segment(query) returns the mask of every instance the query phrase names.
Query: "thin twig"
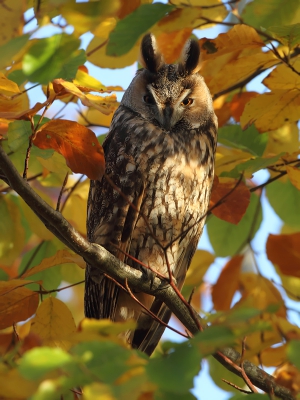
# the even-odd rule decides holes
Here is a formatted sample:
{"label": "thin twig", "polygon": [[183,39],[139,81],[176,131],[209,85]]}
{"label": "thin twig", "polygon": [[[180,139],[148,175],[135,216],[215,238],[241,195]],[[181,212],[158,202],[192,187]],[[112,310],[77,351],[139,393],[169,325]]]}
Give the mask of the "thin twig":
{"label": "thin twig", "polygon": [[68,180],[69,173],[67,172],[62,185],[58,198],[56,207],[56,211],[60,211],[60,204],[63,193],[64,190]]}

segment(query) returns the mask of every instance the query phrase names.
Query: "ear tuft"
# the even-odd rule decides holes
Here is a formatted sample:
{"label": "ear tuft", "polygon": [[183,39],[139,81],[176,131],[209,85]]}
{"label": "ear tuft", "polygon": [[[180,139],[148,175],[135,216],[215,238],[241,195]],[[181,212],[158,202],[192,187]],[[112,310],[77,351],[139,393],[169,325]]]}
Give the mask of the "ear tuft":
{"label": "ear tuft", "polygon": [[155,73],[164,65],[164,60],[162,55],[158,50],[155,37],[150,33],[144,36],[142,40],[141,47],[141,62],[144,67],[150,71],[150,72]]}
{"label": "ear tuft", "polygon": [[179,64],[180,72],[184,74],[190,74],[198,72],[200,68],[199,66],[200,50],[200,49],[198,41],[194,40],[189,40],[184,47],[181,57],[181,63]]}

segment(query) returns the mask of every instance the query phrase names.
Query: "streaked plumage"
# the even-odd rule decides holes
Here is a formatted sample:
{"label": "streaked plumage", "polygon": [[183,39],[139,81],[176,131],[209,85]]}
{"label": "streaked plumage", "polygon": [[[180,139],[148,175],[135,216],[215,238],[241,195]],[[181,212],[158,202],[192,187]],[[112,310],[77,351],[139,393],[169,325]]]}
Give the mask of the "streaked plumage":
{"label": "streaked plumage", "polygon": [[[188,42],[178,65],[166,65],[157,49],[154,37],[149,34],[144,37],[141,47],[144,69],[140,70],[125,93],[120,106],[114,115],[108,136],[104,144],[106,160],[106,173],[127,198],[136,208],[131,207],[121,194],[112,188],[105,178],[100,181],[92,181],[89,194],[87,227],[89,240],[103,246],[117,257],[129,265],[139,269],[139,264],[123,254],[129,254],[168,278],[168,273],[164,251],[149,231],[144,216],[157,240],[164,247],[173,242],[167,250],[167,255],[177,286],[181,289],[188,268],[202,232],[209,201],[214,171],[214,156],[216,145],[217,120],[213,110],[210,93],[202,78],[197,72],[199,57],[199,47],[196,41]],[[149,354],[153,352],[165,328],[142,311],[140,306],[121,289],[91,266],[87,266],[86,275],[85,311],[88,318],[108,318],[117,321],[133,318],[138,321],[138,328],[127,336],[132,346]],[[169,321],[171,313],[161,302],[144,293],[134,293],[141,301],[165,322]]]}

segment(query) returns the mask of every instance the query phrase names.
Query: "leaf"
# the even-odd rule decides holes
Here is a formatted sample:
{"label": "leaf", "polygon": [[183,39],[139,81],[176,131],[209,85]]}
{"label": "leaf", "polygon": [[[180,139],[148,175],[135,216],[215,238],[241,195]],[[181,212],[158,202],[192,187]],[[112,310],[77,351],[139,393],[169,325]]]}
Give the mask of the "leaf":
{"label": "leaf", "polygon": [[260,48],[265,46],[264,42],[263,42],[258,34],[255,29],[249,26],[243,24],[239,24],[232,27],[228,32],[219,34],[216,39],[210,39],[204,38],[200,40],[200,45],[202,53],[201,56],[203,61],[205,60],[214,59],[228,53],[245,50],[243,49],[248,48]]}
{"label": "leaf", "polygon": [[23,273],[22,278],[27,278],[39,272],[43,271],[52,267],[58,265],[65,263],[74,263],[78,265],[79,263],[81,268],[85,268],[85,263],[81,257],[70,251],[66,249],[62,250],[58,250],[56,254],[52,257],[44,258],[41,263],[30,269],[24,274]]}
{"label": "leaf", "polygon": [[287,355],[289,360],[300,370],[300,342],[299,340],[297,341],[294,340],[287,344]]}
{"label": "leaf", "polygon": [[27,351],[20,361],[18,369],[21,375],[27,379],[32,380],[37,380],[41,378],[48,373],[55,369],[62,368],[67,365],[71,364],[73,361],[71,356],[63,350],[59,348],[40,347]]}
{"label": "leaf", "polygon": [[300,17],[299,3],[298,0],[290,0],[287,8],[285,0],[255,0],[247,4],[243,11],[242,16],[244,22],[255,27],[259,29],[262,27],[267,28],[276,25],[281,25],[279,26],[295,23],[299,21]]}
{"label": "leaf", "polygon": [[154,4],[143,4],[123,19],[118,21],[116,26],[109,36],[109,41],[107,47],[107,55],[112,56],[118,56],[123,55],[129,52],[135,44],[140,36],[148,30],[159,20],[174,9],[174,6],[160,3]]}
{"label": "leaf", "polygon": [[234,294],[238,290],[239,286],[239,276],[244,256],[238,255],[229,260],[224,267],[221,272],[217,281],[212,288],[212,300],[214,304],[214,307],[217,311],[222,310],[229,310],[231,305]]}
{"label": "leaf", "polygon": [[105,165],[104,158],[104,153],[102,148],[98,142],[94,133],[89,129],[82,126],[75,122],[66,120],[52,120],[41,127],[37,132],[37,134],[33,142],[36,146],[42,149],[53,149],[65,157],[67,164],[73,172],[86,174],[91,179],[101,179],[104,172]]}
{"label": "leaf", "polygon": [[[300,215],[299,211],[300,197],[300,191],[289,181],[291,180],[286,180],[285,182],[277,180],[268,185],[266,189],[266,192],[269,202],[276,213],[284,222],[293,227],[300,228]],[[280,196],[278,195],[280,192]]]}
{"label": "leaf", "polygon": [[72,171],[67,167],[66,162],[66,161],[63,156],[55,152],[53,152],[53,153],[49,158],[45,159],[41,157],[37,157],[37,159],[45,169],[46,169],[50,172],[53,172],[59,175],[63,175],[63,179],[65,177],[67,173],[72,175]]}
{"label": "leaf", "polygon": [[119,68],[123,68],[132,64],[137,61],[139,55],[140,49],[140,44],[138,41],[135,46],[131,48],[131,50],[125,54],[117,57],[113,56],[107,54],[106,49],[107,51],[107,37],[94,37],[90,43],[87,49],[87,53],[88,61],[102,68],[109,68],[114,69]]}
{"label": "leaf", "polygon": [[267,241],[266,248],[268,259],[272,262],[278,266],[283,274],[300,278],[300,249],[299,247],[300,233],[295,233],[293,234],[288,234],[276,235],[270,234]]}
{"label": "leaf", "polygon": [[273,157],[258,157],[241,163],[237,165],[230,171],[229,172],[225,171],[220,174],[221,177],[228,177],[239,178],[242,173],[245,177],[249,177],[251,178],[253,174],[254,173],[262,169],[264,169],[273,164],[277,162],[282,154],[282,153],[279,154]]}
{"label": "leaf", "polygon": [[241,181],[237,186],[237,181],[233,179],[229,178],[224,178],[220,177],[220,178],[214,180],[214,183],[211,195],[210,203],[210,207],[215,206],[218,202],[223,201],[213,209],[212,208],[212,213],[219,218],[225,221],[229,222],[233,224],[238,224],[244,215],[247,209],[250,202],[250,192],[246,185]]}
{"label": "leaf", "polygon": [[[78,88],[73,83],[65,81],[61,79],[57,79],[53,81],[53,87],[55,91],[58,95],[62,94],[63,96],[66,92],[72,94],[80,99],[83,105],[95,108],[105,114],[109,114],[113,112],[116,108],[117,99],[115,94],[105,97],[88,94],[86,95]],[[85,88],[85,89],[92,90],[92,89]]]}
{"label": "leaf", "polygon": [[0,69],[2,70],[7,67],[12,63],[12,61],[16,59],[19,53],[23,50],[27,43],[29,39],[30,35],[28,34],[23,34],[25,35],[18,36],[1,45],[0,48]]}
{"label": "leaf", "polygon": [[285,64],[277,66],[262,82],[265,86],[272,90],[280,90],[299,89],[300,85],[300,77],[298,72],[294,72],[300,69],[300,59],[296,58],[296,59],[291,61],[291,66],[295,69],[293,70]]}
{"label": "leaf", "polygon": [[[23,93],[19,95],[14,97],[9,98],[3,97],[5,96],[0,96],[0,118],[13,119],[15,119],[24,114],[24,113],[29,107],[29,101],[27,93]],[[24,110],[24,111],[20,111],[20,110]],[[13,81],[8,81],[11,82]]]}
{"label": "leaf", "polygon": [[274,38],[279,40],[282,44],[288,46],[290,50],[297,46],[300,42],[300,23],[290,25],[286,26],[272,26],[268,28],[268,33],[272,33],[271,34]]}
{"label": "leaf", "polygon": [[4,399],[8,399],[21,400],[29,399],[35,392],[37,387],[37,382],[28,381],[21,375],[17,369],[8,369],[2,370],[0,376],[0,380],[1,394]]}
{"label": "leaf", "polygon": [[293,185],[299,190],[300,190],[300,170],[297,168],[292,166],[288,166],[287,164],[286,169],[287,173],[290,180]]}
{"label": "leaf", "polygon": [[[78,115],[78,123],[85,126],[88,125],[97,125],[105,127],[110,127],[113,116],[113,113],[109,114],[110,115],[105,115],[97,110],[92,108],[88,108],[88,109],[83,111],[82,114]],[[119,103],[116,103],[116,109],[119,105]],[[102,140],[102,143],[100,142],[101,145],[103,142]]]}
{"label": "leaf", "polygon": [[13,151],[16,151],[22,147],[25,143],[29,144],[29,138],[32,134],[32,130],[31,125],[29,121],[14,121],[9,124],[7,136],[8,136],[8,144],[9,148]]}
{"label": "leaf", "polygon": [[200,362],[201,358],[188,341],[180,344],[173,344],[173,351],[168,354],[162,354],[154,358],[150,358],[148,363],[146,366],[146,370],[150,380],[158,386],[162,390],[172,393],[183,394],[193,387],[193,382],[194,376],[200,371]]}
{"label": "leaf", "polygon": [[164,57],[165,62],[169,64],[174,63],[180,56],[183,48],[186,42],[190,37],[192,32],[192,28],[187,28],[168,33],[162,32],[157,38],[157,44]]}
{"label": "leaf", "polygon": [[32,322],[31,331],[39,336],[43,341],[44,345],[47,345],[51,347],[60,347],[64,349],[69,347],[68,337],[75,332],[76,326],[72,314],[66,305],[61,301],[55,298],[49,297],[41,303]]}
{"label": "leaf", "polygon": [[242,114],[244,110],[246,104],[253,98],[257,97],[259,94],[256,92],[243,92],[241,93],[236,93],[233,97],[230,103],[230,107],[232,115],[237,122],[239,122]]}
{"label": "leaf", "polygon": [[20,93],[20,90],[17,84],[14,82],[8,79],[7,78],[1,71],[0,74],[0,95],[4,95],[9,96]]}
{"label": "leaf", "polygon": [[198,249],[193,257],[185,279],[184,286],[193,286],[191,287],[199,286],[202,282],[203,277],[207,271],[209,267],[214,261],[215,258],[214,255],[207,251]]}
{"label": "leaf", "polygon": [[1,7],[0,22],[1,28],[0,43],[1,45],[21,34],[23,27],[24,21],[23,16],[23,12],[25,12],[25,8],[24,3],[20,0],[15,0],[12,2],[9,0],[3,0],[1,3]]}
{"label": "leaf", "polygon": [[14,280],[6,282],[0,281],[0,329],[3,329],[13,325],[13,324],[17,322],[26,320],[34,314],[38,306],[39,300],[39,295],[25,287],[23,287],[27,282],[19,280]]}
{"label": "leaf", "polygon": [[244,131],[242,131],[240,125],[229,125],[219,129],[218,134],[218,141],[224,145],[240,149],[251,153],[256,156],[262,156],[266,147],[268,140],[268,134],[259,134],[258,130],[253,125]]}
{"label": "leaf", "polygon": [[278,129],[274,131],[268,132],[268,142],[265,151],[265,155],[271,155],[278,154],[282,152],[292,153],[299,147],[299,131],[298,127],[296,123],[290,123],[292,124],[287,123]]}
{"label": "leaf", "polygon": [[1,214],[0,223],[0,255],[1,263],[8,266],[12,264],[22,251],[25,244],[25,232],[21,222],[21,215],[20,210],[18,206],[13,200],[11,196],[6,195],[5,197],[0,197],[0,216]]}
{"label": "leaf", "polygon": [[244,216],[237,226],[219,219],[215,216],[209,217],[207,226],[209,238],[216,255],[221,257],[232,256],[236,254],[242,247],[246,245],[247,240],[251,240],[254,236],[260,225],[262,220],[262,214],[260,200],[255,194],[251,194],[250,203]]}
{"label": "leaf", "polygon": [[63,33],[40,39],[35,39],[34,43],[25,54],[23,60],[23,72],[31,82],[37,82],[43,84],[47,84],[55,78],[69,79],[73,79],[75,76],[79,66],[85,63],[85,56],[83,51],[77,51],[80,44],[80,40],[70,35]]}

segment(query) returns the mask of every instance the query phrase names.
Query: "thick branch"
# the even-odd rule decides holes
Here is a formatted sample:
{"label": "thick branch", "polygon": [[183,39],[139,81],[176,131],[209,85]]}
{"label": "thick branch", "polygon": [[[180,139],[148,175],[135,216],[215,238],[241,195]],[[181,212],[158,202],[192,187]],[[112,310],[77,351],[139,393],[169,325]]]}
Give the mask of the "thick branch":
{"label": "thick branch", "polygon": [[[189,331],[193,334],[200,333],[195,318],[202,327],[203,322],[200,316],[194,311],[195,319],[193,318],[187,305],[183,303],[169,283],[167,281],[160,278],[153,272],[148,269],[146,274],[144,271],[134,269],[123,263],[102,247],[96,244],[90,243],[85,239],[65,220],[61,214],[53,209],[42,199],[36,194],[27,182],[20,176],[7,155],[0,146],[0,168],[5,175],[10,185],[24,200],[29,206],[39,217],[50,231],[71,249],[84,258],[85,261],[96,267],[122,284],[124,284],[126,280],[133,289],[147,293],[157,297],[164,302]],[[245,372],[253,384],[267,393],[272,393],[281,398],[287,400],[292,400],[294,399],[291,393],[288,389],[276,385],[274,378],[256,366],[246,360],[243,364]],[[232,364],[239,364],[241,357],[239,353],[233,349],[227,348],[215,355],[216,359],[232,372],[241,376],[240,372],[236,370]],[[232,363],[225,361],[227,357]]]}

